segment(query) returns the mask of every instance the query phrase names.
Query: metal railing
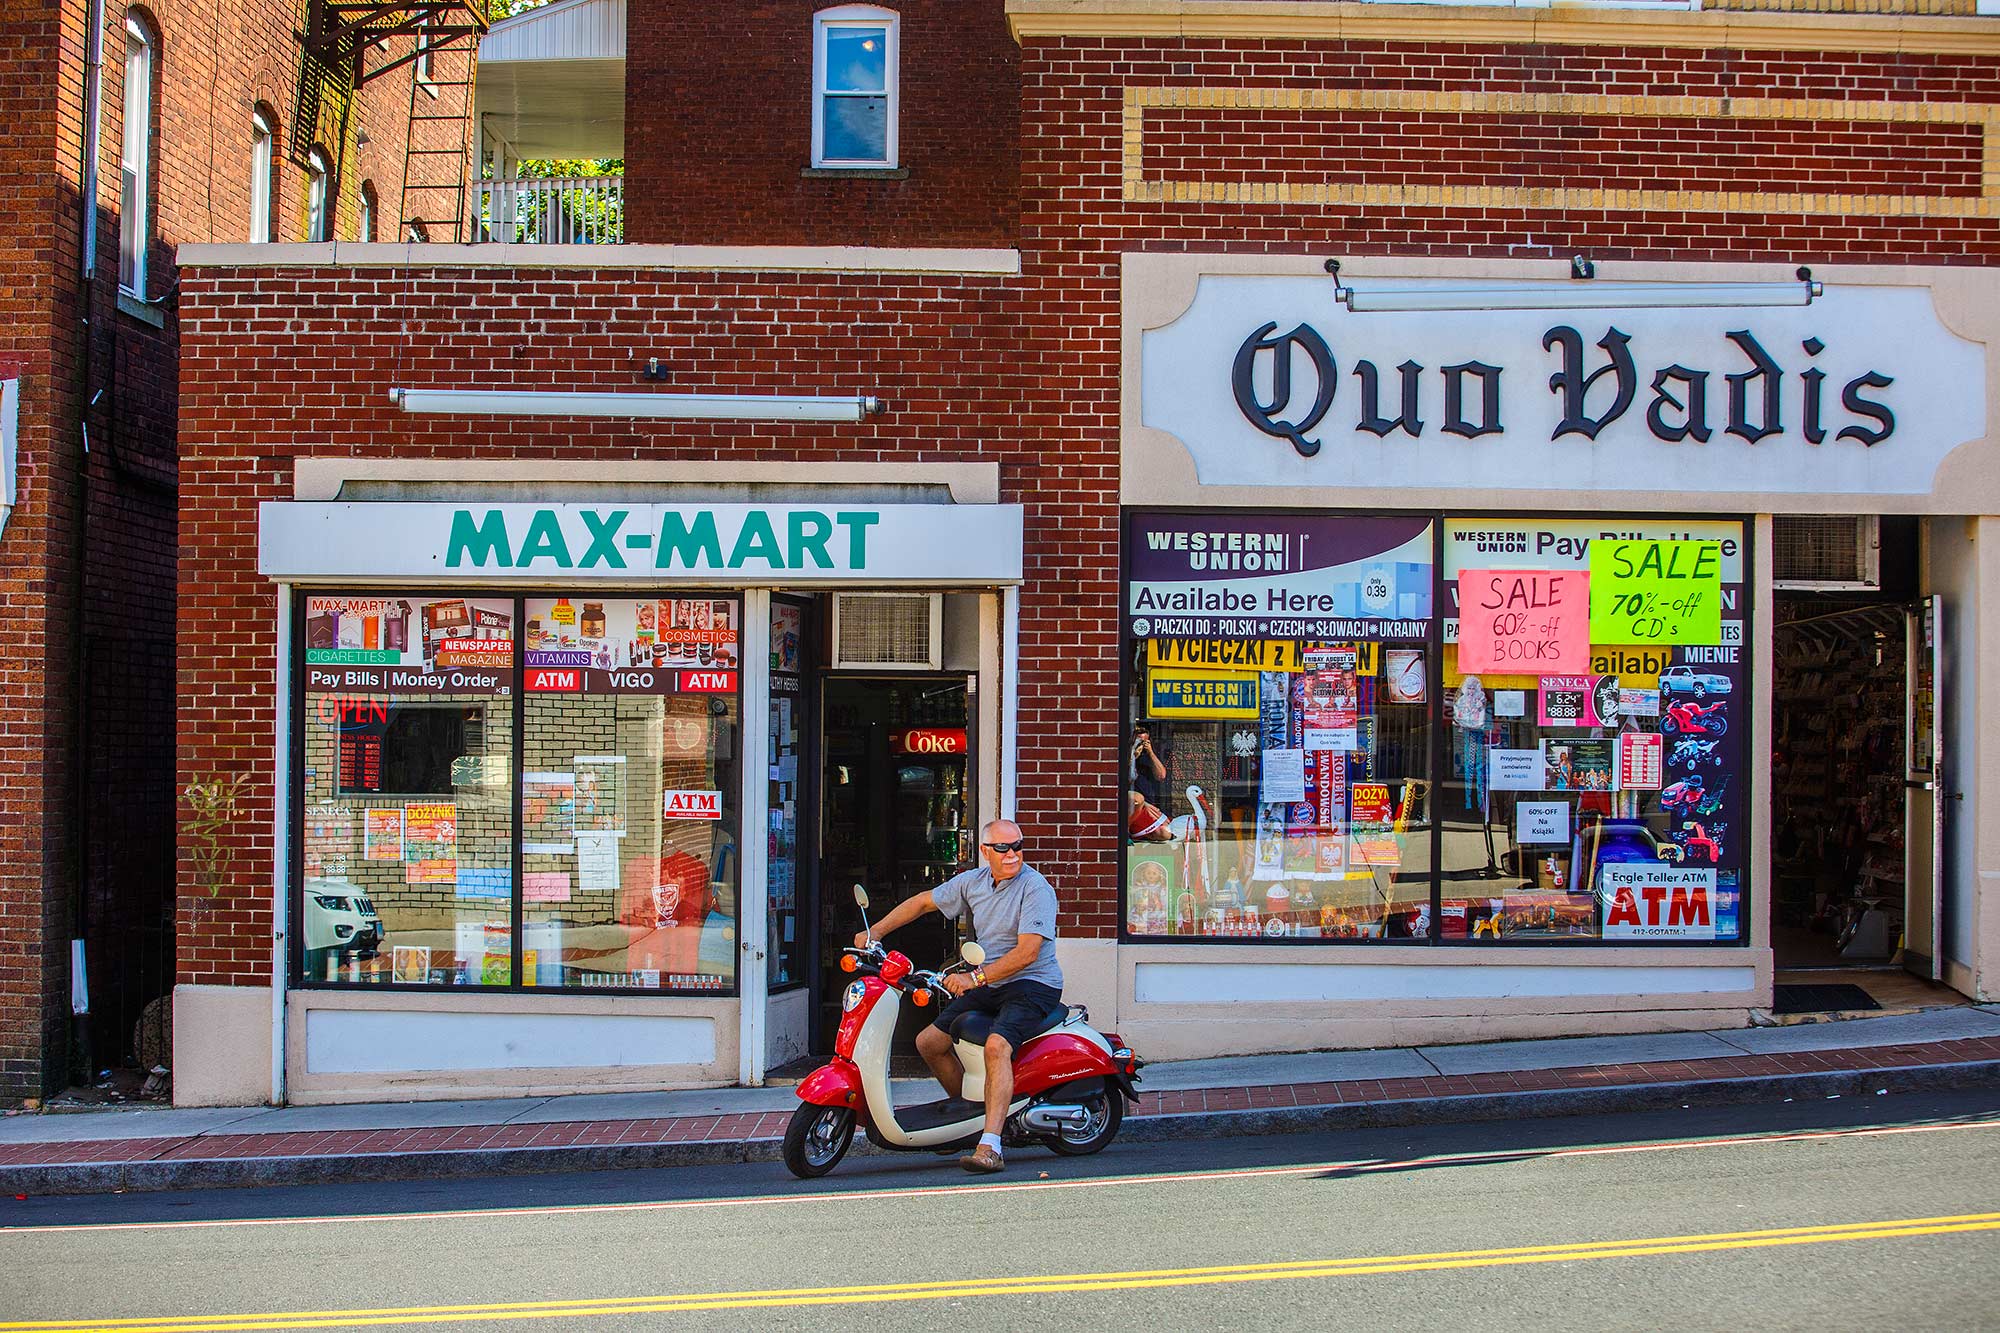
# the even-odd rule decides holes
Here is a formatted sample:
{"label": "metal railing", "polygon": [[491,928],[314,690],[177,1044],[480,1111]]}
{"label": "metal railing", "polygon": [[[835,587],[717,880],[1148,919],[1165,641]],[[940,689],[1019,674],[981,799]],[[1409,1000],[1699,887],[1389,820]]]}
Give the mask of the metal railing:
{"label": "metal railing", "polygon": [[623,176],[568,178],[532,178],[513,180],[484,180],[479,183],[474,232],[478,240],[522,244],[614,244],[623,242]]}

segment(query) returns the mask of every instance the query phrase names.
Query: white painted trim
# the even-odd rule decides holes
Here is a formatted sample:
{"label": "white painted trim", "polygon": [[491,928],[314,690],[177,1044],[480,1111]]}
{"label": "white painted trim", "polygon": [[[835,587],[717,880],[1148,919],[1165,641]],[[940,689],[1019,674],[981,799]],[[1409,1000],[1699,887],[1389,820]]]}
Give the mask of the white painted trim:
{"label": "white painted trim", "polygon": [[768,1015],[768,851],[770,659],[770,590],[749,588],[744,594],[740,723],[742,763],[738,856],[738,981],[741,1004],[738,1043],[739,1082],[746,1086],[762,1086],[765,1080]]}
{"label": "white painted trim", "polygon": [[[895,169],[899,167],[899,96],[900,18],[895,11],[872,5],[846,4],[816,12],[812,32],[812,68],[810,146],[810,165],[819,169]],[[823,107],[826,100],[826,48],[830,31],[841,28],[881,26],[885,32],[884,73],[884,94],[887,102],[884,153],[881,159],[831,159],[825,156]]]}
{"label": "white painted trim", "polygon": [[[151,231],[154,166],[151,150],[151,127],[158,76],[156,43],[146,23],[136,14],[128,14],[125,24],[127,40],[122,91],[121,156],[120,290],[142,301],[146,299],[148,251]],[[122,179],[128,171],[136,182],[136,197],[126,198]],[[124,270],[130,266],[130,281],[124,281]]]}
{"label": "white painted trim", "polygon": [[1758,1003],[1756,968],[1747,956],[1733,966],[1594,966],[1582,957],[1570,963],[1531,965],[1489,961],[1483,966],[1404,966],[1377,963],[1297,964],[1138,962],[1134,972],[1133,997],[1135,1004],[1197,1004],[1206,1005],[1375,1001],[1472,1000],[1652,995],[1657,996],[1735,995],[1744,1004]]}
{"label": "white painted trim", "polygon": [[[701,486],[743,484],[793,488],[830,486],[932,485],[948,487],[953,504],[994,504],[1000,501],[1000,465],[996,462],[938,463],[791,462],[775,463],[722,460],[616,460],[591,463],[590,480],[595,483]],[[345,483],[366,481],[535,484],[537,499],[560,502],[578,478],[575,459],[422,459],[337,456],[295,458],[292,499],[304,501],[337,501]]]}
{"label": "white painted trim", "polygon": [[315,244],[227,243],[182,245],[175,256],[180,268],[300,268],[347,267],[723,271],[738,272],[861,272],[1013,277],[1022,272],[1019,250],[842,246],[762,247],[658,245],[553,245],[413,243],[335,241]]}
{"label": "white painted trim", "polygon": [[275,128],[261,110],[253,111],[250,183],[250,245],[269,246],[273,241],[272,221],[274,199]]}
{"label": "white painted trim", "polygon": [[291,804],[290,760],[292,711],[289,688],[292,647],[293,595],[291,584],[279,584],[276,591],[276,698],[281,702],[275,711],[274,743],[271,770],[273,776],[272,833],[273,857],[272,877],[271,1044],[271,1105],[285,1105],[287,1095],[285,1051],[286,1006],[289,954],[289,887]]}
{"label": "white painted trim", "polygon": [[999,817],[1011,821],[1016,818],[1016,804],[1019,728],[1020,598],[1018,585],[1009,584],[1002,590],[1003,606],[1001,734]]}

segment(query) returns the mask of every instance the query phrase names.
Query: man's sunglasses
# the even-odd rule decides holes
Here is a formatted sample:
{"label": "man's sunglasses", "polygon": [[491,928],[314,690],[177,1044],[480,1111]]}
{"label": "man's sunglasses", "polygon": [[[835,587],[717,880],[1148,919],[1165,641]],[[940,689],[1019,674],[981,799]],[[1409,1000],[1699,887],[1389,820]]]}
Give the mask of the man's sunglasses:
{"label": "man's sunglasses", "polygon": [[1021,851],[1025,844],[1024,838],[1008,842],[988,842],[981,844],[986,848],[1000,854],[1016,853]]}

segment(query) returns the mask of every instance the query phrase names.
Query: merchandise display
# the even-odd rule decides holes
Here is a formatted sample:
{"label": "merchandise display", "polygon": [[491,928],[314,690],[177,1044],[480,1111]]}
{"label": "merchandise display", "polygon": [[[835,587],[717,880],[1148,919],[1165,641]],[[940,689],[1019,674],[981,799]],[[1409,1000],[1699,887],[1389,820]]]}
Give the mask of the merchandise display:
{"label": "merchandise display", "polygon": [[[736,984],[738,604],[731,600],[320,596],[305,598],[307,657],[303,695],[302,982],[360,984],[727,992]],[[656,642],[663,623],[686,640],[665,651]]]}
{"label": "merchandise display", "polygon": [[[1744,739],[1730,724],[1751,698],[1743,645],[1744,527],[1724,520],[1445,519],[1439,532],[1427,520],[1225,512],[1133,515],[1129,521],[1126,934],[1127,938],[1420,939],[1515,940],[1739,941],[1745,880]],[[1466,595],[1479,597],[1471,640],[1461,640]],[[1320,615],[1272,615],[1272,608],[1310,608]]]}

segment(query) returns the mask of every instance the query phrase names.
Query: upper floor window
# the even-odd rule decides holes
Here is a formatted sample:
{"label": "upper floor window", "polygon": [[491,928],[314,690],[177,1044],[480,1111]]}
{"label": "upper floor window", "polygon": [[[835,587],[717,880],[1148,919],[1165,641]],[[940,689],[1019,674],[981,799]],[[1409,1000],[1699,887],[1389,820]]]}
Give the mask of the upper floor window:
{"label": "upper floor window", "polygon": [[433,44],[429,18],[420,19],[414,38],[416,57],[413,63],[413,76],[417,86],[430,96],[436,98],[439,94],[436,87],[430,50]]}
{"label": "upper floor window", "polygon": [[269,113],[260,108],[253,115],[249,240],[256,242],[266,242],[273,239],[273,184],[275,161],[273,120]]}
{"label": "upper floor window", "polygon": [[898,160],[898,18],[892,11],[865,5],[846,5],[822,11],[815,16],[812,164],[816,167],[896,167]]}
{"label": "upper floor window", "polygon": [[120,284],[125,292],[144,300],[151,186],[151,135],[153,92],[153,39],[143,22],[135,15],[127,17],[121,170]]}
{"label": "upper floor window", "polygon": [[332,239],[332,220],[333,212],[329,185],[331,173],[329,161],[325,151],[315,146],[309,153],[307,163],[308,189],[308,241],[318,242]]}
{"label": "upper floor window", "polygon": [[371,181],[365,181],[361,184],[356,232],[357,240],[364,242],[373,242],[377,239],[376,232],[377,227],[376,212],[377,202],[375,189]]}

